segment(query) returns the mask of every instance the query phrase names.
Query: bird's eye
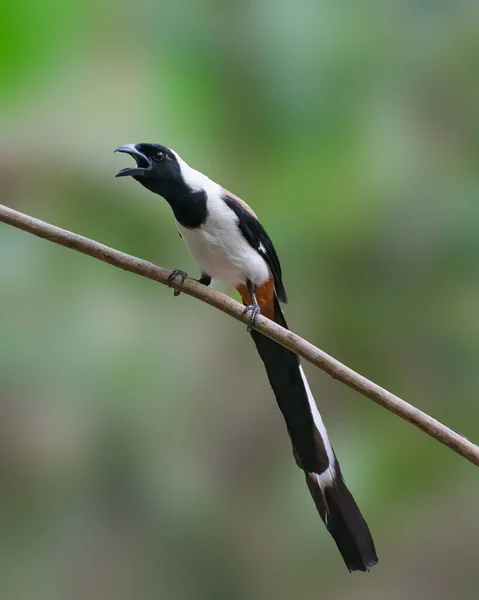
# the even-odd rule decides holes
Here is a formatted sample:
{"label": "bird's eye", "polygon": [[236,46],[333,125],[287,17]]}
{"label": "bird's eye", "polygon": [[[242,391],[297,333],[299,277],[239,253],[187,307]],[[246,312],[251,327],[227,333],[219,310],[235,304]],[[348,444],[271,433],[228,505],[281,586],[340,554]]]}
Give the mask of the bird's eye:
{"label": "bird's eye", "polygon": [[158,151],[153,155],[153,159],[158,162],[164,160],[165,156],[166,156],[164,152],[160,151]]}

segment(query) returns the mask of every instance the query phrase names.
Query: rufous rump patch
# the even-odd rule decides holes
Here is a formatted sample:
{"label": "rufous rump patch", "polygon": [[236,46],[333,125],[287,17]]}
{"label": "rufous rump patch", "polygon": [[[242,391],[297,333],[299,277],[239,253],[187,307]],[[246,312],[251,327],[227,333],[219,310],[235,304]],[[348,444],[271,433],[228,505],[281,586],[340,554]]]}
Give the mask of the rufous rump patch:
{"label": "rufous rump patch", "polygon": [[[261,310],[261,314],[269,319],[274,320],[274,279],[271,278],[261,286],[257,288],[256,297]],[[236,287],[243,301],[247,305],[251,305],[253,301],[251,294],[250,294],[246,285],[242,284]]]}

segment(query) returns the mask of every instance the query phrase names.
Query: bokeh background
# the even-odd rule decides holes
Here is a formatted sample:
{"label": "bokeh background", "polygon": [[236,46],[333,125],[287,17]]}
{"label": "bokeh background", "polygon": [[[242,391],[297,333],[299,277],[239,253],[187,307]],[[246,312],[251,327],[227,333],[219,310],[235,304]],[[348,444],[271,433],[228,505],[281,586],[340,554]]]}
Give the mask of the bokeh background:
{"label": "bokeh background", "polygon": [[[290,302],[285,312],[293,329],[339,359],[474,440],[479,440],[479,168],[479,4],[473,0],[340,2],[336,0],[156,1],[19,0],[0,8],[0,196],[4,204],[170,268],[179,267],[196,276],[197,270],[176,232],[168,204],[131,181],[112,177],[131,160],[112,151],[123,142],[156,141],[173,147],[191,164],[251,203],[273,239],[281,259]],[[479,481],[474,467],[432,439],[312,367],[305,366],[347,480],[372,529],[381,562],[370,574],[349,574],[313,506],[301,472],[295,467],[286,430],[245,327],[185,295],[175,299],[166,288],[0,224],[0,597],[6,600],[240,599],[474,599],[479,591]]]}

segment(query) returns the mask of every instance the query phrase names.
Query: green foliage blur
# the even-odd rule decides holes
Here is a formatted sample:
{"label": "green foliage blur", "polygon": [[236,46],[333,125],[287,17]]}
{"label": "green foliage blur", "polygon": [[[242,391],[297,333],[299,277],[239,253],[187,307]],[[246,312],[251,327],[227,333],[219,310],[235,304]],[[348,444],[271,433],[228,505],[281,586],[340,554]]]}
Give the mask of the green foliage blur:
{"label": "green foliage blur", "polygon": [[[334,0],[158,1],[18,0],[0,7],[0,194],[4,204],[170,268],[199,273],[176,231],[169,205],[131,180],[113,178],[131,160],[112,153],[119,144],[156,141],[173,147],[182,157],[252,205],[276,244],[290,301],[285,311],[291,328],[340,360],[474,440],[479,440],[479,163],[479,4],[471,0],[338,2]],[[0,597],[4,600],[150,600],[430,599],[477,599],[479,586],[479,483],[474,467],[429,437],[313,368],[305,367],[346,478],[373,532],[381,563],[368,575],[349,575],[309,496],[260,361],[243,326],[184,295],[176,299],[166,288],[0,224]]]}

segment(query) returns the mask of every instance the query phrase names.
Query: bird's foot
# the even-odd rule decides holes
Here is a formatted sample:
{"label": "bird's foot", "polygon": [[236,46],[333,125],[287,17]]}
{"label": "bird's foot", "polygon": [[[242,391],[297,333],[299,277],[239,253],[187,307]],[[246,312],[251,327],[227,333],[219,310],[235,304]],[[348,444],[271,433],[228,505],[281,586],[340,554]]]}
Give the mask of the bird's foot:
{"label": "bird's foot", "polygon": [[[168,277],[167,282],[169,287],[172,287],[172,284],[176,278],[181,277],[181,283],[182,285],[187,277],[187,273],[179,269],[174,269],[170,274]],[[182,291],[175,289],[174,292],[174,296],[176,297],[180,295]]]}
{"label": "bird's foot", "polygon": [[257,318],[261,311],[260,306],[256,304],[252,304],[246,306],[243,312],[243,316],[248,313],[250,312],[251,316],[247,326],[247,332],[251,332],[252,328],[253,328]]}

